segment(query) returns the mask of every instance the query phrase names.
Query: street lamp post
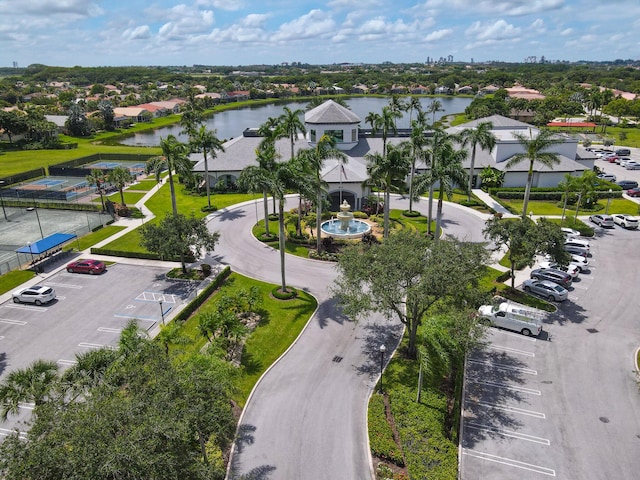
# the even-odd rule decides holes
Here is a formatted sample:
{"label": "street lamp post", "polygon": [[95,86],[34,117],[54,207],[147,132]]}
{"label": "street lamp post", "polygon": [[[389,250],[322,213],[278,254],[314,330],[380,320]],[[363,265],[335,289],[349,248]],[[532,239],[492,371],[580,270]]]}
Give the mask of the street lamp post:
{"label": "street lamp post", "polygon": [[29,250],[32,261],[32,264],[34,260],[33,253],[31,247],[31,242],[27,242],[27,243]]}
{"label": "street lamp post", "polygon": [[9,220],[8,219],[4,203],[2,194],[2,190],[1,190],[5,183],[5,181],[4,180],[0,180],[0,202],[5,220]]}
{"label": "street lamp post", "polygon": [[611,204],[612,189],[609,189],[608,192],[608,197],[607,204],[605,212],[605,214],[608,214],[609,212],[610,202]]}
{"label": "street lamp post", "polygon": [[163,299],[160,299],[159,302],[161,314],[162,322],[163,326],[165,324],[165,320],[163,306]]}
{"label": "street lamp post", "polygon": [[386,347],[383,343],[379,348],[380,356],[380,382],[379,393],[382,394],[383,392],[383,379],[384,359],[384,355],[386,351]]}

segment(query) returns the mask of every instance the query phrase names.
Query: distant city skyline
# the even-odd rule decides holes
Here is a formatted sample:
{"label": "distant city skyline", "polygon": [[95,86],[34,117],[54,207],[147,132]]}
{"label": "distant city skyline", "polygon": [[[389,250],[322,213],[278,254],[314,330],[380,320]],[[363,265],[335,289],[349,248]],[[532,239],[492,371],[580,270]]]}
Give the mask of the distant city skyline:
{"label": "distant city skyline", "polygon": [[522,62],[543,57],[550,61],[598,61],[640,58],[640,3],[635,0],[457,0],[393,1],[329,0],[325,2],[278,0],[184,0],[180,2],[171,0],[0,0],[0,67],[27,66],[34,63],[62,66],[189,65],[252,65],[300,62],[312,64],[353,63],[421,63],[427,60],[451,57],[455,62],[486,61]]}

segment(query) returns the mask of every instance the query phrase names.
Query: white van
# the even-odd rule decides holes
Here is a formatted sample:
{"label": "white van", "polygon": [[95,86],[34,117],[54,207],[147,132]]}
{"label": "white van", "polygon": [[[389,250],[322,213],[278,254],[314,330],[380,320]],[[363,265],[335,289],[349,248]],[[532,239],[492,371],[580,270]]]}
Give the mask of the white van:
{"label": "white van", "polygon": [[478,313],[480,322],[515,331],[527,336],[538,336],[542,329],[542,320],[544,317],[544,312],[518,304],[510,302],[503,302],[498,305],[484,305],[478,308]]}

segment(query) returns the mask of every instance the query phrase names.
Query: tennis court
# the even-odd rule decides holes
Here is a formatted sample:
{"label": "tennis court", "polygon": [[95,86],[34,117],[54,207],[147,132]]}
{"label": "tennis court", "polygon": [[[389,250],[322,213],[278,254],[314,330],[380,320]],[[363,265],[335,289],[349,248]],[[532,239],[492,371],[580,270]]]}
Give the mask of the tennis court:
{"label": "tennis court", "polygon": [[3,198],[14,199],[18,200],[22,199],[60,201],[72,201],[87,195],[91,194],[93,190],[85,179],[81,177],[48,177],[20,184],[16,184],[2,190],[2,194]]}
{"label": "tennis court", "polygon": [[146,164],[142,162],[132,162],[122,161],[118,162],[102,161],[97,162],[85,165],[84,168],[89,169],[111,170],[115,168],[120,167],[127,169],[133,174],[141,173],[145,171]]}

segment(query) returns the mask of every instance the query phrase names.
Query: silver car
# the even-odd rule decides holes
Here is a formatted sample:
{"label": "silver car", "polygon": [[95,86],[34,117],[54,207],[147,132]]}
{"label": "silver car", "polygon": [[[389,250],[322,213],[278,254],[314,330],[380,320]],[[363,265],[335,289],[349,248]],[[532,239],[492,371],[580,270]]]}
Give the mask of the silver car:
{"label": "silver car", "polygon": [[17,291],[12,294],[13,302],[16,303],[33,303],[36,305],[40,305],[48,303],[52,301],[56,298],[56,294],[53,288],[46,286],[37,285],[30,287],[24,288]]}
{"label": "silver car", "polygon": [[607,227],[614,228],[614,223],[613,219],[611,215],[603,214],[597,214],[589,216],[589,220],[594,223],[602,227]]}
{"label": "silver car", "polygon": [[550,301],[555,301],[559,302],[568,299],[568,290],[561,286],[547,280],[542,280],[528,279],[523,282],[523,290],[526,292],[534,293]]}
{"label": "silver car", "polygon": [[614,223],[627,229],[637,229],[639,224],[638,218],[631,215],[625,214],[614,214],[613,217]]}

